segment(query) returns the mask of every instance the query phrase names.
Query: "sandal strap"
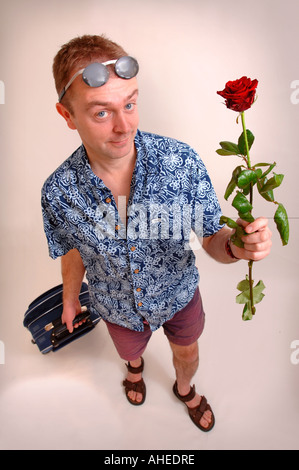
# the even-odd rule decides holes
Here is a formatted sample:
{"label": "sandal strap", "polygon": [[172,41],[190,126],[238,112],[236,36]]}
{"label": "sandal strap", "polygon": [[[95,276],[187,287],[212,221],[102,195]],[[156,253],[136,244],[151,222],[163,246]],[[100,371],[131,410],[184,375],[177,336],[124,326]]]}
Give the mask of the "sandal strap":
{"label": "sandal strap", "polygon": [[132,382],[126,379],[126,380],[123,381],[123,385],[125,386],[126,392],[127,393],[130,391],[132,391],[143,394],[145,393],[145,385],[143,379],[137,382]]}
{"label": "sandal strap", "polygon": [[178,399],[185,403],[186,402],[190,401],[194,398],[196,394],[195,386],[194,384],[192,388],[190,385],[190,390],[188,394],[183,396],[179,394],[177,386],[177,382],[175,382],[174,389],[176,395]]}
{"label": "sandal strap", "polygon": [[199,415],[199,412],[202,416],[203,415],[205,411],[209,410],[210,408],[209,403],[208,405],[207,400],[205,396],[203,396],[202,395],[200,404],[195,407],[191,408],[189,407],[188,409],[194,414],[196,411]]}
{"label": "sandal strap", "polygon": [[212,411],[210,405],[209,405],[205,396],[202,396],[201,401],[199,405],[193,408],[188,408],[189,414],[196,422],[199,422],[203,415],[205,411]]}
{"label": "sandal strap", "polygon": [[141,365],[138,367],[133,367],[129,364],[131,363],[129,361],[128,364],[125,364],[129,372],[133,374],[138,374],[142,372],[143,372],[144,366],[144,361],[142,357],[141,358]]}

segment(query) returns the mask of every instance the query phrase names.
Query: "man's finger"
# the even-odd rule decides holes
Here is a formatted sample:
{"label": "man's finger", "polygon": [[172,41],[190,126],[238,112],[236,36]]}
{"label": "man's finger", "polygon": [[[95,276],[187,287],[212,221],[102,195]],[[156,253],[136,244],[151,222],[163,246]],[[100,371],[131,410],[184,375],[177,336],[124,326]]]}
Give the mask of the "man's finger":
{"label": "man's finger", "polygon": [[248,233],[251,233],[264,230],[267,228],[268,224],[268,219],[264,218],[265,217],[261,217],[256,219],[245,227],[245,231]]}

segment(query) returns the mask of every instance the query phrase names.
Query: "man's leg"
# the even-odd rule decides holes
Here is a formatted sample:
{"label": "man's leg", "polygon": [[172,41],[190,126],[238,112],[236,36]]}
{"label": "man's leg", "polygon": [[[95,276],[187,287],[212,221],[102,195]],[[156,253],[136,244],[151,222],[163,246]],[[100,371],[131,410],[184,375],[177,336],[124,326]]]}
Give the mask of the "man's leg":
{"label": "man's leg", "polygon": [[[195,375],[199,363],[198,346],[197,341],[188,346],[183,346],[177,345],[169,341],[173,354],[173,362],[176,374],[177,386],[179,394],[182,396],[188,395],[190,390],[192,377]],[[200,421],[201,425],[206,428],[208,427],[212,420],[212,415],[211,411],[205,411]],[[191,408],[198,406],[201,401],[201,395],[196,394],[194,398],[186,403],[187,406]]]}
{"label": "man's leg", "polygon": [[[144,324],[144,332],[139,332],[133,331],[123,327],[105,321],[108,331],[120,357],[129,363],[131,367],[136,368],[141,367],[141,357],[145,350],[152,333],[148,325]],[[142,377],[142,373],[134,374],[128,370],[127,376],[127,380],[133,383],[139,382]],[[130,390],[128,393],[128,397],[132,400],[137,402],[141,402],[143,397],[141,393]]]}

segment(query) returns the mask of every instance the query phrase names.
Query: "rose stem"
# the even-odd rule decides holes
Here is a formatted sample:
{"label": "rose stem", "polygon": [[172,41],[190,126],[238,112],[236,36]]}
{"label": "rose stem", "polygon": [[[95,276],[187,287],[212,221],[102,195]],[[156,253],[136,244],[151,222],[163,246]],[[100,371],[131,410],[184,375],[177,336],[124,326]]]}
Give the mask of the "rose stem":
{"label": "rose stem", "polygon": [[241,116],[242,124],[244,135],[246,149],[247,159],[248,168],[251,169],[251,164],[249,152],[249,148],[247,134],[245,122],[245,116],[244,112],[245,111],[241,112]]}
{"label": "rose stem", "polygon": [[[248,169],[251,169],[251,164],[249,152],[249,148],[247,134],[245,122],[245,116],[244,112],[245,111],[241,112],[241,118],[243,130],[245,144],[247,157],[247,163]],[[253,262],[251,259],[248,263],[249,271],[249,281],[250,295],[250,299],[252,315],[254,315],[255,311],[254,305],[253,302],[253,293],[252,286],[253,288],[252,271]],[[253,190],[252,183],[250,183],[250,203],[252,206],[253,198]]]}

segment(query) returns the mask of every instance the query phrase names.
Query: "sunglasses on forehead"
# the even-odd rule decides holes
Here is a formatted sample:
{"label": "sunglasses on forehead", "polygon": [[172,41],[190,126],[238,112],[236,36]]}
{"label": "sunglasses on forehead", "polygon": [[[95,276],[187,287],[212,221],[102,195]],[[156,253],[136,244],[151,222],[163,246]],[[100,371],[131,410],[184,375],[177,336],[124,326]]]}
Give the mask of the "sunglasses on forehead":
{"label": "sunglasses on forehead", "polygon": [[114,70],[117,76],[124,79],[130,79],[136,76],[138,72],[139,68],[138,62],[132,57],[128,56],[124,56],[116,60],[111,60],[101,63],[96,62],[89,64],[86,68],[82,69],[75,73],[61,92],[59,96],[59,102],[61,101],[67,90],[71,85],[76,78],[81,74],[83,80],[88,86],[93,87],[101,87],[108,81],[109,77],[109,72],[107,66],[114,64]]}

